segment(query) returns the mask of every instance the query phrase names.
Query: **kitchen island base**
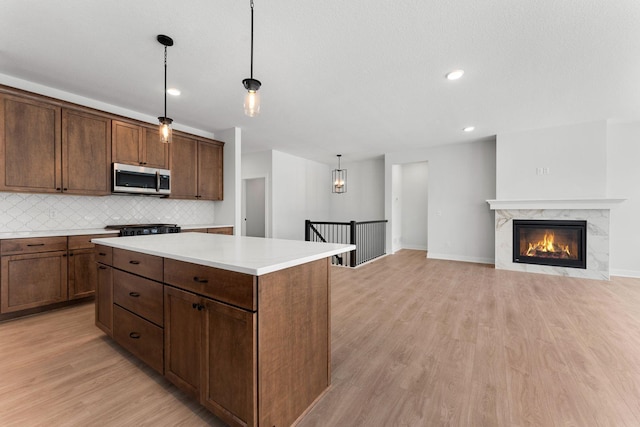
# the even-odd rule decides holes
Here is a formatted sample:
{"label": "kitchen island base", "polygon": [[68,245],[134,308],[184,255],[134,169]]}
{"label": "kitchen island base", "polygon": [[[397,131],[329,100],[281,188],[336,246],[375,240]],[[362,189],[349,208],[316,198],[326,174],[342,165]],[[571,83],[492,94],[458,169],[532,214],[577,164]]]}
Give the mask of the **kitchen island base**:
{"label": "kitchen island base", "polygon": [[[96,249],[100,279],[96,300],[96,324],[122,346],[161,373],[170,381],[230,425],[280,427],[292,425],[314,404],[330,385],[330,258],[323,258],[260,275],[253,275],[97,244]],[[164,290],[158,300],[158,285]]]}

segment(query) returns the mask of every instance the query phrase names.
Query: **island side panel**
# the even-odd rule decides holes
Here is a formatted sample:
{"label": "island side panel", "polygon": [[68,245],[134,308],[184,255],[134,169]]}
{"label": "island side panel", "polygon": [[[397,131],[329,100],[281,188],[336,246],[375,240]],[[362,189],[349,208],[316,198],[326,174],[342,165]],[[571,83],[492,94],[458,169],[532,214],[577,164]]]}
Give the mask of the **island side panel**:
{"label": "island side panel", "polygon": [[328,258],[311,262],[258,277],[258,354],[259,426],[289,426],[299,418],[330,385],[330,272]]}

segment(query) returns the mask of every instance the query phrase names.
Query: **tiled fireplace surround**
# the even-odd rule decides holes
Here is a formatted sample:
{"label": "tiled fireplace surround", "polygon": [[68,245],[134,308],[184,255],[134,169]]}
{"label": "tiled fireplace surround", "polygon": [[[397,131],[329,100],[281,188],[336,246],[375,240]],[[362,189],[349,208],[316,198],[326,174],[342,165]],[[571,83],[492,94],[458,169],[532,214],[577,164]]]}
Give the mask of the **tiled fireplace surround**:
{"label": "tiled fireplace surround", "polygon": [[[508,270],[549,274],[592,279],[609,280],[610,274],[610,263],[609,259],[610,245],[609,241],[610,217],[610,209],[624,200],[618,199],[594,199],[590,200],[540,200],[510,201],[488,200],[491,209],[495,211],[495,268]],[[512,260],[513,230],[513,219],[558,220],[587,220],[587,269],[515,263]]]}

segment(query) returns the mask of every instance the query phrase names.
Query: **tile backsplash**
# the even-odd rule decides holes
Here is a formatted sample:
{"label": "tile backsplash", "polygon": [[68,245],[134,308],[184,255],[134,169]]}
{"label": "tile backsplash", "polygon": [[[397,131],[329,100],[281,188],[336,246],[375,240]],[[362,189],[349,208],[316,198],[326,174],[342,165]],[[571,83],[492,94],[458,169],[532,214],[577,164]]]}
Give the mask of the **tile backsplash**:
{"label": "tile backsplash", "polygon": [[179,225],[202,224],[214,224],[214,210],[215,202],[209,201],[174,200],[146,196],[116,195],[99,197],[83,196],[13,193],[0,193],[0,232],[37,231],[101,228],[113,224],[152,223],[175,223]]}

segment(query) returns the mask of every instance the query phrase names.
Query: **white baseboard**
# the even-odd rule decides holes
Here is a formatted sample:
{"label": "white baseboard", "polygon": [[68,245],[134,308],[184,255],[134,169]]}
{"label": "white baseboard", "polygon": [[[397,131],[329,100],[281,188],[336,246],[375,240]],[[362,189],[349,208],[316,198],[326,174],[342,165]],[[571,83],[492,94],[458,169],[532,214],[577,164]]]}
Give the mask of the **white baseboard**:
{"label": "white baseboard", "polygon": [[418,250],[420,250],[427,251],[427,247],[424,245],[412,245],[402,244],[401,249]]}
{"label": "white baseboard", "polygon": [[630,270],[611,269],[610,274],[612,276],[617,276],[635,278],[640,278],[640,271]]}
{"label": "white baseboard", "polygon": [[427,252],[427,258],[431,259],[435,259],[457,261],[486,264],[494,264],[495,262],[494,258],[471,257],[448,254],[438,254],[430,252]]}

